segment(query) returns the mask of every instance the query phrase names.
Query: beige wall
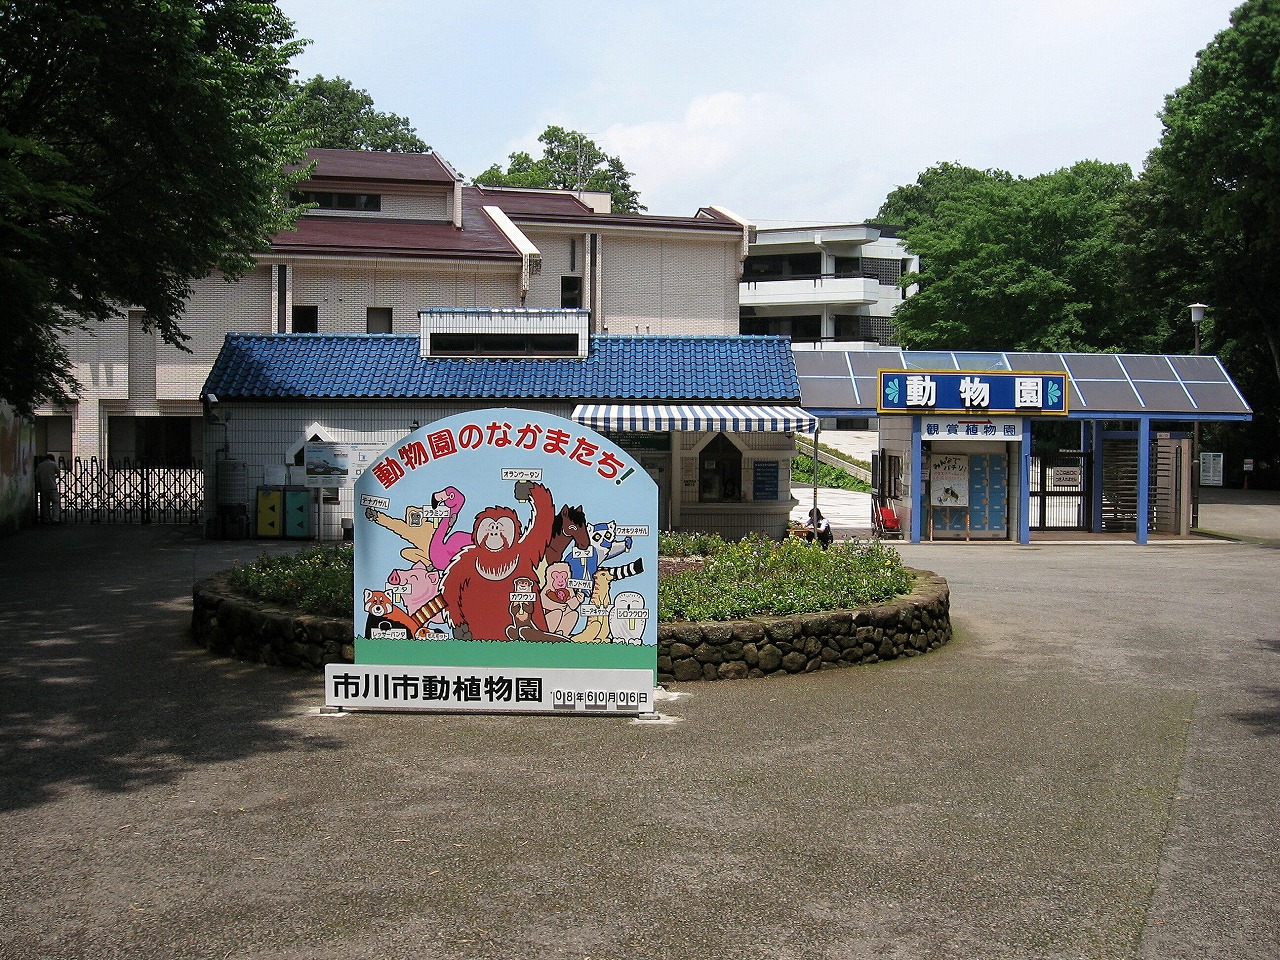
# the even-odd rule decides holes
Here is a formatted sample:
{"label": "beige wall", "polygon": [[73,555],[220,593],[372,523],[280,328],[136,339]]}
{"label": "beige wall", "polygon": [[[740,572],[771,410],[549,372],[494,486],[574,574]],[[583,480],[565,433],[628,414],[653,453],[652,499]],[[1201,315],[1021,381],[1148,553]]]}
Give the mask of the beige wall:
{"label": "beige wall", "polygon": [[603,237],[603,322],[611,334],[681,334],[726,335],[738,332],[738,272],[740,241],[736,238],[711,240],[644,235]]}

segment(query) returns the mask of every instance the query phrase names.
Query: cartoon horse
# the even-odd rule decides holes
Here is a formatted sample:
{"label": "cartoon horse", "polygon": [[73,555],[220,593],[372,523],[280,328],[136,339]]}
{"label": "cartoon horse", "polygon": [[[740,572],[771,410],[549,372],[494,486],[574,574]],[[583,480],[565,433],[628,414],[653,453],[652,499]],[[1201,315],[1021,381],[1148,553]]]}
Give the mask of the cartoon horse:
{"label": "cartoon horse", "polygon": [[552,530],[552,538],[543,557],[548,565],[563,560],[565,550],[571,542],[578,550],[587,550],[591,544],[590,535],[584,512],[581,505],[575,507],[565,504],[555,518]]}

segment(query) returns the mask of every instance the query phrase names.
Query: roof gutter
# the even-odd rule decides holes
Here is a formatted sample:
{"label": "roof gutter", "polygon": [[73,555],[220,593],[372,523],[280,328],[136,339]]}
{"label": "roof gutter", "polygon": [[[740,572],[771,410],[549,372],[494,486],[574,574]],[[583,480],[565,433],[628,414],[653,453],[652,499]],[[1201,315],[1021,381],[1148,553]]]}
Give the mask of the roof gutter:
{"label": "roof gutter", "polygon": [[541,255],[539,250],[505,213],[498,206],[484,206],[482,209],[520,254],[522,263],[520,286],[520,297],[522,305],[528,293],[531,277],[541,272]]}
{"label": "roof gutter", "polygon": [[742,274],[742,263],[748,255],[750,246],[756,239],[757,229],[755,224],[748,221],[724,207],[713,205],[707,208],[740,225],[742,232],[742,241],[740,253],[739,272],[739,278]]}

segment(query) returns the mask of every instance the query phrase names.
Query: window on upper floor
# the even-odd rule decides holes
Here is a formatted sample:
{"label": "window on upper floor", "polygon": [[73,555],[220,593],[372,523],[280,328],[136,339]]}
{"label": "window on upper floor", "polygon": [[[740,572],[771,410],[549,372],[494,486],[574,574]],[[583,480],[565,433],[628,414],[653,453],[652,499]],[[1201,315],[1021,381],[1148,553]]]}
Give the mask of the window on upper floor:
{"label": "window on upper floor", "polygon": [[381,194],[344,193],[317,191],[296,191],[294,195],[295,203],[314,204],[321,210],[339,210],[377,212],[381,210]]}
{"label": "window on upper floor", "polygon": [[561,307],[567,309],[580,309],[582,305],[582,278],[577,276],[561,276]]}
{"label": "window on upper floor", "polygon": [[822,254],[818,252],[774,255],[754,255],[746,258],[743,269],[743,281],[774,280],[819,277],[822,273]]}
{"label": "window on upper floor", "polygon": [[902,261],[898,259],[863,257],[861,261],[863,275],[875,279],[883,285],[895,286],[902,275]]}
{"label": "window on upper floor", "polygon": [[576,334],[535,334],[444,333],[434,332],[430,339],[430,352],[432,356],[449,357],[491,356],[498,357],[525,356],[541,356],[546,357],[578,355],[578,338]]}
{"label": "window on upper floor", "polygon": [[378,307],[369,307],[366,311],[367,316],[366,325],[366,331],[371,334],[392,333],[392,308]]}
{"label": "window on upper floor", "polygon": [[296,333],[314,334],[318,332],[318,306],[305,306],[295,305],[292,309],[292,315],[291,332]]}

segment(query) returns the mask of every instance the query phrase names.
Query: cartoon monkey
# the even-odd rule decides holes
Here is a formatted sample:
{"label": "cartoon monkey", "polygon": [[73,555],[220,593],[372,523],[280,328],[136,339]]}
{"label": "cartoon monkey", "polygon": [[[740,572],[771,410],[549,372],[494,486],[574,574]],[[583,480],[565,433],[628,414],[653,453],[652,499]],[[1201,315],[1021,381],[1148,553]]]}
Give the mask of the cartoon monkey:
{"label": "cartoon monkey", "polygon": [[[511,625],[511,596],[516,578],[525,578],[536,584],[536,566],[543,556],[551,537],[554,513],[551,493],[543,484],[519,481],[514,494],[518,500],[531,500],[533,509],[528,529],[523,532],[518,515],[509,507],[491,506],[479,512],[474,521],[471,544],[463,547],[450,564],[441,583],[441,593],[458,639],[502,640],[507,638],[506,628]],[[529,613],[533,626],[545,633],[547,625],[535,588],[533,603]]]}
{"label": "cartoon monkey", "polygon": [[537,582],[527,577],[518,577],[513,581],[511,599],[509,609],[511,624],[505,628],[505,634],[508,640],[521,640],[533,642],[550,642],[563,641],[567,638],[539,629],[533,622],[533,614],[537,598]]}

